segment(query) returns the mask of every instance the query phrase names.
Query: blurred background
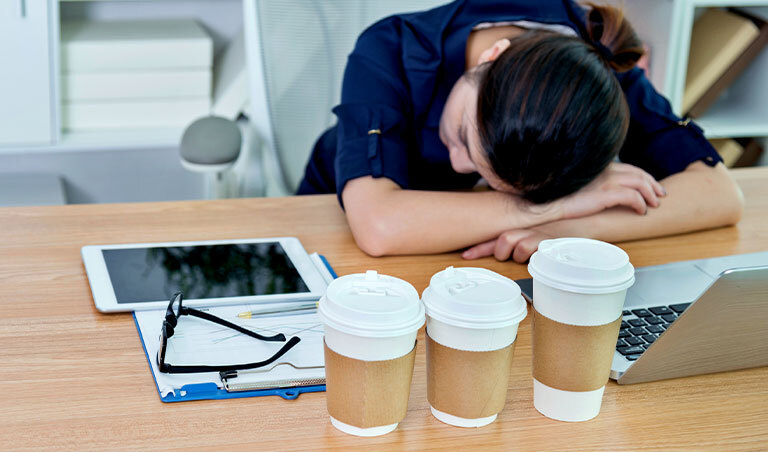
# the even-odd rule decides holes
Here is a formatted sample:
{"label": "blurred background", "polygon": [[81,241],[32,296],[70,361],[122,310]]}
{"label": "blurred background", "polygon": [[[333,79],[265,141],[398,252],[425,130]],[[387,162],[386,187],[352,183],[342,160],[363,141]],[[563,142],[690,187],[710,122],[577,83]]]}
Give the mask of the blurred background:
{"label": "blurred background", "polygon": [[[336,120],[330,110],[338,103],[344,64],[358,34],[374,21],[393,13],[426,9],[446,2],[429,0],[1,0],[0,5],[0,206],[154,201],[289,195],[296,190],[315,139]],[[669,99],[677,115],[694,118],[730,166],[768,165],[764,151],[768,130],[768,0],[625,0],[609,2],[622,6],[649,50],[642,64],[655,88]]]}

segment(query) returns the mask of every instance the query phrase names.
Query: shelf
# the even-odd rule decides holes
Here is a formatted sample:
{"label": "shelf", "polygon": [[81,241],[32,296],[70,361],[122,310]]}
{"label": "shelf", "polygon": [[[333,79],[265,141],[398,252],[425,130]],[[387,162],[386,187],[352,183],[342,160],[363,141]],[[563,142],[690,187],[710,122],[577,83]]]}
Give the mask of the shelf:
{"label": "shelf", "polygon": [[766,6],[766,0],[688,0],[688,5],[695,7],[724,7],[722,8],[731,7],[757,7]]}
{"label": "shelf", "polygon": [[756,116],[753,112],[745,110],[741,105],[733,103],[711,111],[700,118],[695,120],[698,125],[704,129],[705,137],[710,138],[753,137],[759,137],[768,136],[768,115]]}
{"label": "shelf", "polygon": [[[61,3],[75,3],[98,2],[137,2],[135,3],[141,2],[146,3],[148,0],[57,0]],[[150,0],[155,2],[164,1],[177,1],[175,0]]]}
{"label": "shelf", "polygon": [[696,122],[704,129],[705,135],[709,138],[748,137],[759,137],[768,136],[768,86],[764,81],[765,74],[768,69],[768,50],[767,48],[723,94]]}
{"label": "shelf", "polygon": [[116,149],[125,147],[136,148],[169,147],[178,147],[184,128],[158,128],[160,129],[113,130],[89,132],[63,132],[59,145],[60,147],[75,148],[107,148]]}
{"label": "shelf", "polygon": [[135,149],[157,149],[178,147],[183,131],[180,127],[171,129],[136,129],[114,130],[87,132],[63,132],[58,143],[45,145],[17,147],[0,148],[0,154],[7,153],[18,153],[86,151],[119,151]]}

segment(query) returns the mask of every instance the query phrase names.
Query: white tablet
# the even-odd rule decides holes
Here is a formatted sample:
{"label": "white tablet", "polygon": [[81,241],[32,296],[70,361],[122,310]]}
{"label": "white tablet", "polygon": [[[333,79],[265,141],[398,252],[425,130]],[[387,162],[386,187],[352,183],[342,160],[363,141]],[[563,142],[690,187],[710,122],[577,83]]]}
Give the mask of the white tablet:
{"label": "white tablet", "polygon": [[318,300],[327,287],[327,283],[320,270],[304,249],[297,238],[284,238],[158,243],[84,246],[82,256],[96,306],[102,312],[166,309],[171,295],[177,291],[184,292],[184,304],[188,306],[211,306],[229,304],[269,303],[308,300]]}

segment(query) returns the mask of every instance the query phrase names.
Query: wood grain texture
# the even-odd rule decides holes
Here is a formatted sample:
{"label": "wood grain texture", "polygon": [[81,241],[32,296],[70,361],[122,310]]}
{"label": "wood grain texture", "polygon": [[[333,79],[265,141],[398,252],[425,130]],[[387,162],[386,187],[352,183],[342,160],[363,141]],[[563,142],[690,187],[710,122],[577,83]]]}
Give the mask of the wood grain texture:
{"label": "wood grain texture", "polygon": [[[407,417],[395,432],[372,440],[350,437],[335,430],[328,421],[324,393],[305,394],[293,402],[271,397],[163,404],[159,398],[130,314],[100,314],[95,310],[80,255],[81,246],[92,244],[224,239],[293,235],[299,237],[307,250],[324,253],[340,275],[372,269],[409,280],[421,292],[432,274],[450,265],[466,265],[457,254],[368,258],[355,245],[334,195],[297,198],[15,208],[0,208],[0,450],[145,450],[160,449],[205,450],[395,450],[523,449],[532,450],[618,450],[657,449],[765,450],[768,442],[768,367],[621,387],[610,381],[606,389],[601,413],[595,420],[573,424],[544,419],[532,406],[530,315],[521,326],[512,367],[506,406],[495,423],[479,429],[462,429],[442,424],[431,416],[427,402],[424,347],[417,354]],[[739,226],[677,236],[620,244],[637,267],[681,260],[768,250],[768,168],[733,171],[748,200],[745,215]],[[513,278],[528,277],[523,265],[485,260],[473,262]]]}

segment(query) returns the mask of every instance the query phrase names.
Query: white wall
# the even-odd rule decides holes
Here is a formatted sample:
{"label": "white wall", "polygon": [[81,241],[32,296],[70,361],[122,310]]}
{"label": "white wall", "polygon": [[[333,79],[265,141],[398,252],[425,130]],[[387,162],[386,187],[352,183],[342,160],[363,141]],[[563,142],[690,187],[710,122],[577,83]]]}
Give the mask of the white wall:
{"label": "white wall", "polygon": [[67,203],[104,203],[158,201],[202,199],[203,182],[200,175],[184,170],[179,163],[177,148],[168,149],[140,149],[100,151],[64,151],[54,152],[0,153],[0,179],[4,173],[42,173],[57,174],[62,177]]}

